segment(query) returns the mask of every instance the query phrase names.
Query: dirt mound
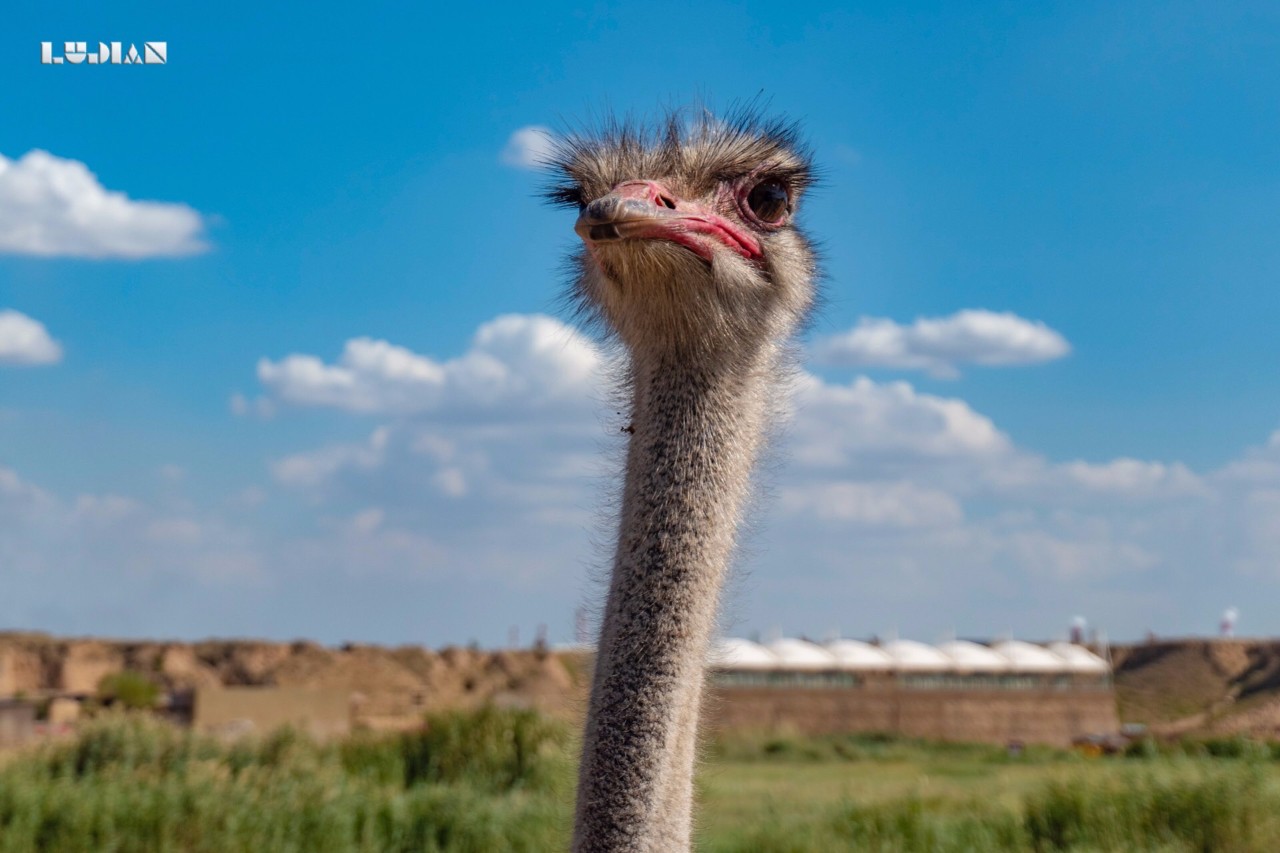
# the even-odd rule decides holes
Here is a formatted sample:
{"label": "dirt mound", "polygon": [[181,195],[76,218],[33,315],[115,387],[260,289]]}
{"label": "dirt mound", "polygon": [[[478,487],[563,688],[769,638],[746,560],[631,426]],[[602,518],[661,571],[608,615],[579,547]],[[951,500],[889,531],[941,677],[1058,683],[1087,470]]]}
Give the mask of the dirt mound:
{"label": "dirt mound", "polygon": [[[584,656],[524,650],[485,651],[454,646],[437,651],[414,646],[387,647],[353,644],[335,648],[304,641],[284,643],[249,640],[212,640],[193,643],[59,638],[32,632],[0,633],[0,698],[15,696],[95,695],[104,676],[127,669],[146,674],[170,693],[219,687],[254,686],[337,688],[351,691],[358,716],[369,725],[410,725],[428,711],[474,707],[487,703],[534,708],[571,717],[582,712],[589,673]],[[1146,723],[1159,733],[1238,732],[1280,738],[1280,640],[1180,639],[1112,647],[1116,690],[1122,721]]]}
{"label": "dirt mound", "polygon": [[414,646],[390,648],[352,643],[335,649],[312,642],[277,643],[248,640],[214,640],[189,643],[87,639],[61,639],[34,633],[0,633],[0,698],[11,696],[95,695],[104,676],[126,670],[143,673],[171,693],[221,687],[263,686],[343,689],[351,692],[358,722],[380,727],[405,726],[420,720],[424,712],[479,706],[491,702],[569,715],[576,713],[585,694],[581,664],[544,651],[524,650],[483,651],[471,648],[450,647],[439,652]]}
{"label": "dirt mound", "polygon": [[269,674],[292,654],[293,646],[284,644],[249,641],[204,641],[193,645],[192,650],[197,659],[215,671],[225,686],[257,686],[269,684]]}
{"label": "dirt mound", "polygon": [[1112,649],[1117,697],[1122,721],[1145,723],[1164,735],[1197,732],[1244,733],[1272,737],[1280,736],[1280,641],[1233,639],[1166,640]]}
{"label": "dirt mound", "polygon": [[222,679],[216,669],[199,659],[194,650],[188,645],[170,645],[162,648],[157,661],[157,668],[171,689],[196,689],[222,686]]}

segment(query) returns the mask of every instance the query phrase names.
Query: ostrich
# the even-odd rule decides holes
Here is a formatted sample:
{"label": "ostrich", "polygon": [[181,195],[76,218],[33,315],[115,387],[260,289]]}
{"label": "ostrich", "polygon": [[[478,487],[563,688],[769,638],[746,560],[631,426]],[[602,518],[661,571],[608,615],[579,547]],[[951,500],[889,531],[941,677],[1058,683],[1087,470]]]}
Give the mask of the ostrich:
{"label": "ostrich", "polygon": [[813,173],[794,126],[743,111],[722,121],[706,116],[688,122],[675,112],[657,130],[612,123],[600,134],[561,141],[550,200],[579,210],[575,230],[585,245],[573,258],[574,295],[582,310],[601,322],[626,352],[630,424],[616,548],[597,652],[579,775],[573,850],[672,853],[689,849],[696,737],[705,665],[721,589],[749,491],[749,479],[770,422],[773,399],[790,362],[788,345],[813,304],[816,268],[813,250],[794,223],[795,208]]}

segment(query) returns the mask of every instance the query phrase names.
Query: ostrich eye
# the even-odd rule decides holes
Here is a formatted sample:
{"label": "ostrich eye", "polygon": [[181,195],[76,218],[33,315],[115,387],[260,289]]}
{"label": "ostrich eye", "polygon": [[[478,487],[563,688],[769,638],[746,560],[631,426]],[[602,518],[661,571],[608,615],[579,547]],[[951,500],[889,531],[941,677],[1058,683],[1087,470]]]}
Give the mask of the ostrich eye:
{"label": "ostrich eye", "polygon": [[789,197],[785,187],[777,181],[769,180],[756,185],[747,196],[747,205],[756,216],[764,223],[771,224],[778,223],[789,210]]}

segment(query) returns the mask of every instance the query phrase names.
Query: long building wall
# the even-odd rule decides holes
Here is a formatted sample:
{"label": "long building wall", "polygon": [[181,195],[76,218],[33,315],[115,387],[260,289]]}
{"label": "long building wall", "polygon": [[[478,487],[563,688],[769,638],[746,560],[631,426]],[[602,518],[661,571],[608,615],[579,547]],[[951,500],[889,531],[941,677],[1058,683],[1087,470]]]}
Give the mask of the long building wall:
{"label": "long building wall", "polygon": [[877,732],[948,741],[972,741],[1004,744],[1013,741],[1068,747],[1077,736],[1116,732],[1119,726],[1114,693],[1107,685],[1079,686],[1069,690],[1046,688],[1011,690],[903,688],[898,686],[804,687],[714,685],[707,709],[710,730],[744,730],[814,734]]}
{"label": "long building wall", "polygon": [[350,729],[351,705],[351,690],[338,688],[280,687],[232,687],[196,691],[192,720],[193,726],[199,731],[226,734],[241,734],[251,732],[268,732],[286,725],[300,729],[320,738],[346,734]]}

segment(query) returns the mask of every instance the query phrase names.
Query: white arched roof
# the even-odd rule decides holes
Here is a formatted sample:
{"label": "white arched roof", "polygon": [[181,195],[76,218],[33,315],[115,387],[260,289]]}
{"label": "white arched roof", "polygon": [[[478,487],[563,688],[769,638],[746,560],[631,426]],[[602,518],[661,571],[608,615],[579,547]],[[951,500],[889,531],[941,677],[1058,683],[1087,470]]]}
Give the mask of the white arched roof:
{"label": "white arched roof", "polygon": [[1049,648],[1021,641],[1007,640],[988,646],[962,640],[949,641],[936,647],[910,640],[894,640],[880,647],[856,640],[837,640],[823,646],[795,638],[782,638],[765,645],[739,638],[725,638],[716,642],[709,659],[711,667],[741,670],[888,670],[942,672],[990,672],[1107,674],[1111,669],[1105,661],[1082,646],[1064,642],[1051,643]]}
{"label": "white arched roof", "polygon": [[952,660],[957,671],[967,671],[994,672],[1007,670],[1011,667],[1009,659],[986,646],[963,640],[952,640],[938,646],[938,650]]}
{"label": "white arched roof", "polygon": [[882,648],[893,660],[895,668],[902,670],[948,671],[954,669],[952,660],[936,648],[916,641],[900,640],[889,641]]}
{"label": "white arched roof", "polygon": [[782,665],[776,655],[762,645],[745,639],[735,638],[723,638],[714,645],[710,658],[710,666],[727,669],[774,669]]}
{"label": "white arched roof", "polygon": [[793,638],[781,638],[768,644],[766,648],[776,656],[780,666],[789,669],[838,669],[838,661],[830,651],[813,643]]}
{"label": "white arched roof", "polygon": [[1090,674],[1105,674],[1110,672],[1110,667],[1104,659],[1080,645],[1060,641],[1049,644],[1049,650],[1067,662],[1067,667],[1071,672]]}
{"label": "white arched roof", "polygon": [[1066,661],[1044,647],[1017,640],[1006,640],[992,645],[994,650],[1009,660],[1011,671],[1027,673],[1064,673],[1070,671]]}
{"label": "white arched roof", "polygon": [[883,650],[866,642],[841,638],[827,644],[826,648],[834,657],[841,669],[864,670],[888,670],[893,668],[893,658]]}

